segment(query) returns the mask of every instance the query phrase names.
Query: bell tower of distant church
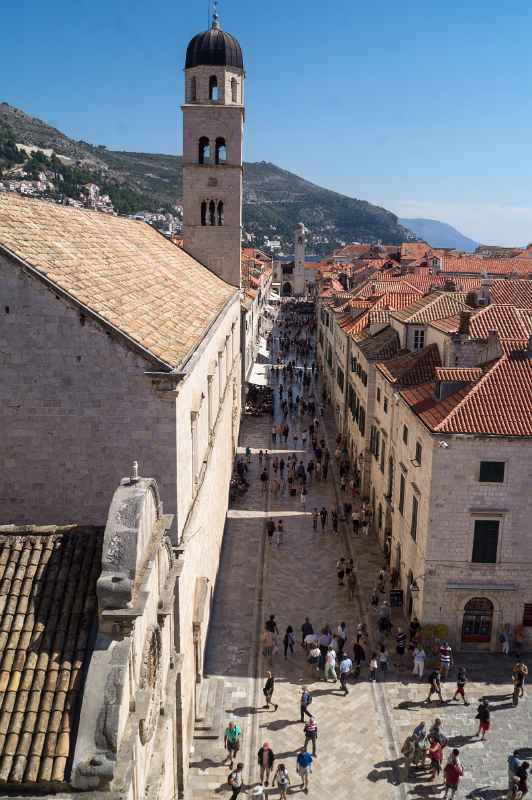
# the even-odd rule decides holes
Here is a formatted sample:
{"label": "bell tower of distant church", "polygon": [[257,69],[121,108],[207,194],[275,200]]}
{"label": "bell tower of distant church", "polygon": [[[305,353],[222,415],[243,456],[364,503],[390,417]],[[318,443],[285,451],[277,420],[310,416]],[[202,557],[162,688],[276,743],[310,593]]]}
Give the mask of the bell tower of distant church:
{"label": "bell tower of distant church", "polygon": [[184,220],[183,230],[184,249],[230,284],[240,287],[241,282],[242,181],[243,163],[243,128],[244,114],[243,95],[244,73],[241,47],[235,38],[220,29],[218,14],[214,11],[211,29],[195,36],[188,45],[185,68],[185,103],[183,107],[183,192]]}
{"label": "bell tower of distant church", "polygon": [[306,231],[303,223],[298,223],[295,229],[295,245],[294,268],[294,294],[300,296],[305,293],[305,255]]}

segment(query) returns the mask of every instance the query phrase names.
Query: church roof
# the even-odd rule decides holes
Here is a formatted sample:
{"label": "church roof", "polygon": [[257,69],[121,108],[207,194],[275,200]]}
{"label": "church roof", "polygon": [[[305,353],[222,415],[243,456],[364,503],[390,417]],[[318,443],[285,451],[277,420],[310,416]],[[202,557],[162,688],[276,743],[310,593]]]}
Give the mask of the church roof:
{"label": "church roof", "polygon": [[235,38],[217,27],[212,28],[193,37],[187,48],[185,68],[188,69],[203,65],[210,66],[225,66],[237,68],[243,70],[243,60],[241,46]]}
{"label": "church roof", "polygon": [[237,291],[146,223],[93,211],[83,210],[6,193],[0,195],[0,249],[19,258],[39,276],[57,286],[160,362],[172,368],[182,366],[226,304]]}

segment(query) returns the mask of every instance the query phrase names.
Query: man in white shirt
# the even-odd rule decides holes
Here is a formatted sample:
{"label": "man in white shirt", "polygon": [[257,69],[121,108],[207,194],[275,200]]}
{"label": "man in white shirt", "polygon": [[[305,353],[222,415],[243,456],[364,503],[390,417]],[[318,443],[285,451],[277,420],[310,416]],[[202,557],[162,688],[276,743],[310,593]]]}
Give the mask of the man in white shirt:
{"label": "man in white shirt", "polygon": [[345,695],[349,694],[348,693],[347,679],[352,669],[353,665],[351,660],[344,652],[342,659],[340,663],[340,683],[341,687],[344,691]]}
{"label": "man in white shirt", "polygon": [[336,654],[331,646],[329,647],[327,653],[325,657],[325,661],[324,678],[327,683],[330,677],[335,683],[337,681],[336,666]]}

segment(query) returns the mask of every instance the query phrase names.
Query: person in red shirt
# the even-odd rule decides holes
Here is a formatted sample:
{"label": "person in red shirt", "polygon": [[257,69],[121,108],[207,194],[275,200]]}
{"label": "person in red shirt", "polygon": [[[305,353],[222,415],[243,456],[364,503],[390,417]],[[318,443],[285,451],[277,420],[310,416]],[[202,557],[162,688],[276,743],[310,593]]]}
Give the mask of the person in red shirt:
{"label": "person in red shirt", "polygon": [[451,756],[445,767],[444,772],[445,789],[444,791],[443,800],[447,800],[447,797],[454,798],[459,785],[460,779],[463,776],[464,770],[459,758],[459,750],[455,748],[452,752]]}

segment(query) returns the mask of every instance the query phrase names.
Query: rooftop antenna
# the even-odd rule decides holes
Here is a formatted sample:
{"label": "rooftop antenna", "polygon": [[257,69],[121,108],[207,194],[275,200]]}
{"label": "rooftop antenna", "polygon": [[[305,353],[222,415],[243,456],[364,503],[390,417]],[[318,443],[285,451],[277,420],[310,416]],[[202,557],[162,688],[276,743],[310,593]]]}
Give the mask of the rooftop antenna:
{"label": "rooftop antenna", "polygon": [[213,0],[212,26],[211,24],[212,29],[218,29],[220,28],[218,11],[218,0]]}

